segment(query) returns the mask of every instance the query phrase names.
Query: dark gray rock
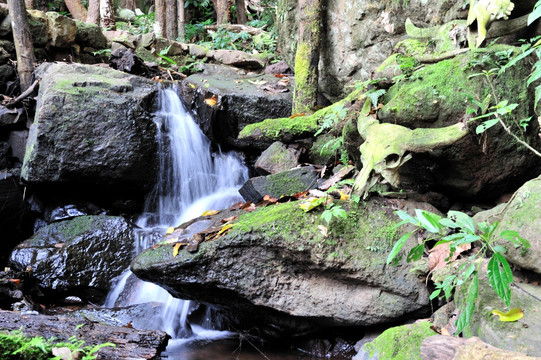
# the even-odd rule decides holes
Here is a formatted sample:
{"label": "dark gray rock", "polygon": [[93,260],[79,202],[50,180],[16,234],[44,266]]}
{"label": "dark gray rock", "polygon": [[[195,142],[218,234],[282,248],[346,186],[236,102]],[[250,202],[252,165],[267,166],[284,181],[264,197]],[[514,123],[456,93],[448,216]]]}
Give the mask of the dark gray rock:
{"label": "dark gray rock", "polygon": [[282,196],[292,195],[316,187],[317,183],[317,178],[319,174],[313,166],[306,166],[283,171],[272,175],[255,177],[249,179],[239,190],[239,192],[245,200],[254,203],[260,202],[266,194],[274,198],[279,198]]}
{"label": "dark gray rock", "polygon": [[289,146],[280,142],[276,142],[266,149],[256,161],[255,166],[256,171],[262,175],[272,174],[291,169],[299,165],[299,159],[302,153],[302,149],[294,146]]}
{"label": "dark gray rock", "polygon": [[151,188],[154,178],[154,169],[156,165],[156,129],[151,113],[157,89],[151,81],[102,67],[85,65],[56,63],[42,65],[38,70],[38,76],[42,76],[35,119],[30,129],[26,153],[22,170],[22,178],[31,184],[84,185],[86,192],[100,188],[115,190],[143,192]]}
{"label": "dark gray rock", "polygon": [[12,151],[12,156],[19,160],[22,163],[25,155],[27,139],[28,137],[28,130],[19,130],[10,132],[8,143],[9,143]]}
{"label": "dark gray rock", "polygon": [[[183,248],[175,257],[169,244],[146,250],[135,259],[131,266],[132,271],[141,279],[154,282],[164,287],[174,296],[185,299],[197,299],[201,302],[215,305],[236,329],[258,328],[261,334],[289,336],[315,331],[326,326],[372,326],[418,315],[429,307],[428,291],[422,280],[418,279],[414,267],[420,265],[402,263],[398,266],[385,266],[388,252],[400,234],[392,230],[399,219],[391,211],[391,201],[379,198],[358,204],[340,203],[348,212],[347,219],[333,219],[330,225],[320,218],[320,212],[305,212],[294,202],[261,207],[252,212],[238,212],[239,220],[225,236],[200,243],[198,251],[192,254]],[[407,202],[391,200],[396,206],[410,208]],[[217,214],[223,217],[231,214]],[[405,246],[410,249],[413,243]]]}
{"label": "dark gray rock", "polygon": [[48,39],[47,18],[45,12],[37,10],[27,10],[29,24],[32,37],[32,42],[35,47],[44,47],[47,45],[49,38]]}
{"label": "dark gray rock", "polygon": [[98,25],[87,23],[78,20],[74,20],[77,27],[76,42],[81,48],[86,47],[93,48],[97,50],[107,48],[107,40],[103,34],[100,27]]}
{"label": "dark gray rock", "polygon": [[113,50],[109,58],[109,65],[114,69],[128,73],[138,75],[144,75],[148,76],[153,73],[152,69],[148,67],[140,57],[135,53],[133,49],[128,48],[124,47],[120,47],[114,50]]}
{"label": "dark gray rock", "polygon": [[[273,93],[263,90],[261,86],[275,83],[281,80],[271,75],[257,76],[235,75],[229,69],[227,73],[205,74],[194,74],[185,79],[182,84],[182,98],[187,107],[193,114],[207,136],[217,142],[235,145],[238,133],[248,124],[256,123],[268,118],[286,117],[290,115],[292,104],[292,92]],[[211,98],[215,96],[217,101],[215,105],[210,105],[204,101]]]}
{"label": "dark gray rock", "polygon": [[25,221],[27,206],[23,198],[23,188],[19,185],[18,178],[15,174],[8,172],[0,171],[0,225],[1,233],[0,240],[0,263],[3,264],[12,248],[22,239],[20,239]]}
{"label": "dark gray rock", "polygon": [[0,170],[9,168],[12,166],[11,155],[10,146],[8,143],[4,142],[0,142]]}
{"label": "dark gray rock", "polygon": [[29,239],[17,246],[11,254],[10,261],[12,267],[24,271],[31,267],[32,277],[46,294],[65,295],[76,295],[84,299],[98,301],[102,299],[109,289],[113,279],[122,273],[130,263],[134,246],[134,235],[132,227],[121,217],[103,216],[81,216],[74,219],[53,223],[42,228]]}
{"label": "dark gray rock", "polygon": [[286,60],[282,60],[274,64],[270,65],[267,66],[264,71],[267,74],[291,74],[293,73],[289,66],[285,61]]}

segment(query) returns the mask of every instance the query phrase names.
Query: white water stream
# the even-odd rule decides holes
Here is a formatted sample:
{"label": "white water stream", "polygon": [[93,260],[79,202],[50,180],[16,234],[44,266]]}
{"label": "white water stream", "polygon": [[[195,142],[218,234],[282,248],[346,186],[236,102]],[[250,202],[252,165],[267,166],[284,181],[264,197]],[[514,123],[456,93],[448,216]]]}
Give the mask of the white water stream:
{"label": "white water stream", "polygon": [[[222,209],[242,200],[237,190],[248,178],[248,171],[237,153],[212,153],[209,141],[184,107],[175,89],[161,89],[159,97],[159,110],[155,117],[158,133],[160,161],[159,179],[155,188],[146,201],[145,212],[136,222],[139,227],[136,248],[137,253],[151,246],[160,239],[168,227],[180,225],[184,222],[201,215],[204,211]],[[212,339],[230,336],[228,332],[218,331],[187,323],[187,317],[191,306],[190,301],[173,298],[166,290],[154,284],[136,279],[129,269],[119,279],[107,298],[105,307],[124,306],[153,302],[159,302],[165,304],[160,319],[153,319],[157,329],[163,330],[172,336],[176,343],[204,339]]]}

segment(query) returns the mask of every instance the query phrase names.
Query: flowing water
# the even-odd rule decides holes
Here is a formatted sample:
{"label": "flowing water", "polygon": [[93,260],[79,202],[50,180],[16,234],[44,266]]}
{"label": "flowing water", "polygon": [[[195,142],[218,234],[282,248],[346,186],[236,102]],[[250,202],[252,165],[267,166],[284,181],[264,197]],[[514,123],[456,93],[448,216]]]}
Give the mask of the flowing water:
{"label": "flowing water", "polygon": [[[177,226],[200,215],[207,210],[223,209],[242,200],[237,190],[248,178],[248,171],[238,153],[211,152],[211,144],[185,109],[179,98],[175,89],[160,89],[159,110],[154,118],[159,130],[158,136],[160,160],[159,178],[156,187],[146,200],[145,211],[137,220],[138,225],[136,251],[138,253],[161,240],[168,227]],[[163,357],[172,360],[225,360],[242,358],[244,360],[267,359],[277,359],[286,360],[316,358],[294,355],[288,350],[280,350],[273,345],[272,350],[264,349],[264,353],[247,339],[233,332],[214,330],[220,327],[209,308],[198,324],[189,323],[188,315],[197,305],[189,301],[174,298],[164,289],[154,284],[137,279],[128,269],[117,281],[107,298],[105,307],[126,306],[145,303],[157,302],[163,304],[161,314],[146,321],[146,328],[162,330],[173,336]],[[192,232],[202,231],[195,224],[189,227]]]}
{"label": "flowing water", "polygon": [[[175,226],[201,215],[205,210],[226,208],[242,199],[237,190],[248,177],[248,171],[239,155],[235,153],[211,152],[211,144],[182,104],[175,89],[161,89],[159,97],[159,110],[155,117],[158,133],[160,161],[159,177],[154,190],[146,200],[145,213],[139,217],[138,222],[136,252],[138,253],[160,240],[168,227]],[[181,347],[192,342],[212,340],[232,336],[230,332],[213,330],[208,327],[213,325],[206,323],[207,327],[188,323],[187,317],[192,305],[190,301],[173,298],[166,290],[154,284],[137,280],[128,269],[119,279],[107,298],[105,307],[124,306],[153,302],[164,303],[161,319],[152,319],[155,327],[170,334],[176,347]],[[194,233],[203,229],[193,229]]]}

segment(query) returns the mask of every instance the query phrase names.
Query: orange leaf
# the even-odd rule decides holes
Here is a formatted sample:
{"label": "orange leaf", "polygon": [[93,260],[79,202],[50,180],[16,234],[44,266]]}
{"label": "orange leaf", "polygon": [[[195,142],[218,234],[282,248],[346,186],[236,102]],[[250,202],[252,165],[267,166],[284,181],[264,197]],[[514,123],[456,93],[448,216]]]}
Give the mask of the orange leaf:
{"label": "orange leaf", "polygon": [[458,246],[453,254],[450,258],[450,249],[449,243],[444,243],[436,246],[430,250],[428,258],[430,271],[435,269],[444,267],[447,262],[446,260],[448,257],[450,262],[456,260],[461,253],[472,248],[470,243],[466,243]]}
{"label": "orange leaf", "polygon": [[9,281],[13,283],[17,286],[19,286],[21,281],[20,279],[9,279]]}
{"label": "orange leaf", "polygon": [[297,117],[304,116],[307,114],[305,113],[296,113],[292,115],[288,118],[292,119]]}
{"label": "orange leaf", "polygon": [[218,100],[216,95],[211,96],[213,97],[204,100],[207,105],[211,106],[215,106],[217,102],[217,100]]}
{"label": "orange leaf", "polygon": [[274,74],[275,77],[280,78],[286,77],[288,75],[282,74]]}

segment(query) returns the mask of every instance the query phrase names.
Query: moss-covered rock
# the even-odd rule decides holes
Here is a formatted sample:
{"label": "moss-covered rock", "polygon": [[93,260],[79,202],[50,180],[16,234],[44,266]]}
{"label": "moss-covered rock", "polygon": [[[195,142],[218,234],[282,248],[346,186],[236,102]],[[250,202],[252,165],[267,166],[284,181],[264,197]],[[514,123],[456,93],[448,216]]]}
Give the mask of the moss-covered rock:
{"label": "moss-covered rock", "polygon": [[254,165],[256,170],[262,175],[273,174],[291,169],[299,165],[299,159],[303,151],[297,147],[289,146],[286,145],[281,142],[275,142],[261,154]]}
{"label": "moss-covered rock", "polygon": [[423,311],[428,304],[428,294],[424,285],[405,263],[398,266],[386,266],[386,259],[388,252],[399,235],[395,226],[397,219],[390,211],[388,201],[376,199],[360,204],[338,203],[347,210],[347,219],[335,218],[328,224],[322,220],[320,211],[305,212],[294,202],[269,206],[253,212],[242,212],[229,233],[221,238],[200,244],[199,250],[193,254],[183,250],[174,258],[171,244],[148,250],[139,255],[132,264],[132,270],[140,278],[158,283],[180,298],[191,298],[218,306],[231,316],[230,321],[242,328],[249,328],[255,324],[264,333],[275,335],[298,334],[315,330],[322,326],[365,326],[397,320]]}
{"label": "moss-covered rock", "polygon": [[103,49],[107,47],[107,40],[103,34],[100,27],[98,25],[77,20],[74,21],[77,27],[76,40],[77,44],[83,47],[89,47],[98,50]]}
{"label": "moss-covered rock", "polygon": [[[508,309],[504,303],[496,294],[490,285],[484,274],[479,280],[479,293],[476,301],[475,308],[470,325],[465,331],[469,336],[477,336],[487,343],[501,349],[519,352],[532,356],[541,356],[541,349],[539,345],[539,335],[541,331],[541,315],[539,311],[539,300],[541,296],[541,287],[529,284],[519,283],[511,287],[511,305]],[[523,309],[524,317],[516,322],[501,322],[499,317],[492,314],[493,309],[506,312],[513,308]],[[467,289],[461,287],[455,294],[454,298],[457,305],[460,309],[465,308],[466,295]]]}
{"label": "moss-covered rock", "polygon": [[[540,140],[535,136],[533,128],[526,134],[515,125],[521,119],[529,117],[532,106],[532,100],[525,82],[530,70],[529,62],[525,60],[508,69],[499,77],[491,76],[490,85],[480,72],[501,66],[519,53],[519,49],[508,46],[498,45],[473,51],[433,64],[428,64],[412,73],[410,77],[399,82],[390,88],[384,96],[384,106],[378,113],[378,120],[413,128],[441,128],[471,118],[467,113],[467,107],[476,108],[469,99],[473,98],[482,101],[490,96],[492,106],[505,99],[510,103],[515,103],[519,106],[505,120],[514,132],[524,137],[536,147]],[[490,197],[491,193],[498,194],[509,190],[523,180],[538,174],[539,161],[505,132],[498,124],[486,132],[486,137],[481,144],[475,137],[466,137],[440,152],[433,154],[436,166],[425,163],[425,167],[434,167],[429,177],[416,180],[426,183],[426,187],[434,186],[454,193],[459,192],[465,195]],[[421,167],[414,157],[406,167]],[[406,182],[412,182],[407,177],[403,176]],[[492,95],[492,85],[495,91]]]}
{"label": "moss-covered rock", "polygon": [[374,340],[364,345],[359,354],[354,359],[361,359],[365,358],[383,360],[421,360],[420,348],[424,339],[438,334],[431,329],[432,323],[428,322],[420,322],[415,324],[399,326],[391,328],[385,331]]}
{"label": "moss-covered rock", "polygon": [[10,256],[10,263],[12,267],[20,271],[29,271],[30,276],[35,280],[44,293],[48,295],[61,296],[62,294],[77,295],[87,299],[102,300],[111,285],[111,281],[125,270],[131,260],[133,248],[134,238],[132,227],[121,217],[101,216],[81,216],[73,219],[50,224],[42,228],[29,239],[17,246]]}

